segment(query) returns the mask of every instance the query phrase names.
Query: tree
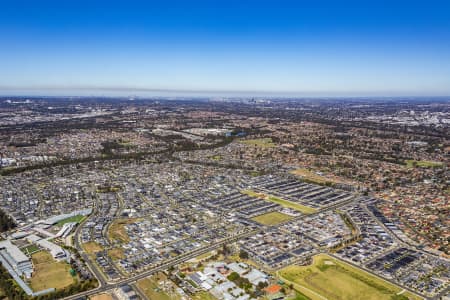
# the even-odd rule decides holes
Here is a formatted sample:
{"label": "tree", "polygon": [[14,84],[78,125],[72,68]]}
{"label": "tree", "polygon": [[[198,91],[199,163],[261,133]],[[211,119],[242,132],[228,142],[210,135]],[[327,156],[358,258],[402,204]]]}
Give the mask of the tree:
{"label": "tree", "polygon": [[240,250],[239,257],[242,259],[248,259],[249,257],[248,251],[247,253],[245,250]]}
{"label": "tree", "polygon": [[14,220],[6,213],[2,210],[0,208],[0,232],[4,232],[14,228],[16,227],[16,224]]}
{"label": "tree", "polygon": [[259,285],[257,285],[260,290],[261,290],[268,286],[268,283],[266,282],[262,282],[262,281],[257,284]]}
{"label": "tree", "polygon": [[238,273],[234,272],[231,273],[231,274],[227,276],[227,279],[234,282],[235,281],[239,279],[240,277],[240,275]]}
{"label": "tree", "polygon": [[225,244],[223,244],[222,249],[222,254],[226,256],[227,255],[231,252],[230,251],[229,247]]}

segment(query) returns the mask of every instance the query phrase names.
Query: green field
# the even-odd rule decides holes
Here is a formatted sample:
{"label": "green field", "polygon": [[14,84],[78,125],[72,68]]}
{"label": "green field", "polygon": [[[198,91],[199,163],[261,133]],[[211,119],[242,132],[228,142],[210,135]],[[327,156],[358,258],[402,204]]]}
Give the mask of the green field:
{"label": "green field", "polygon": [[209,293],[204,291],[196,293],[192,297],[192,299],[197,300],[217,300],[216,298]]}
{"label": "green field", "polygon": [[408,167],[422,167],[427,168],[442,167],[444,164],[442,162],[428,161],[422,161],[410,160],[406,160],[406,163]]}
{"label": "green field", "polygon": [[310,300],[310,298],[300,293],[296,293],[296,295],[292,297],[288,298],[285,299],[289,300]]}
{"label": "green field", "polygon": [[27,254],[29,254],[33,253],[37,251],[39,251],[40,248],[37,246],[33,244],[32,244],[30,245],[29,245],[25,247],[21,248],[21,251]]}
{"label": "green field", "polygon": [[241,193],[245,194],[251,197],[260,198],[264,198],[266,195],[265,194],[256,192],[252,190],[242,190]]}
{"label": "green field", "polygon": [[281,205],[282,206],[294,209],[295,210],[299,211],[305,214],[310,214],[316,212],[316,209],[307,206],[294,202],[283,199],[275,196],[269,195],[267,199],[267,200]]}
{"label": "green field", "polygon": [[248,174],[253,177],[257,177],[262,175],[262,173],[258,171],[252,171]]}
{"label": "green field", "polygon": [[298,211],[304,214],[310,214],[316,212],[316,209],[294,202],[283,199],[272,195],[268,195],[263,193],[256,192],[252,190],[244,190],[240,192],[251,197],[254,197],[264,199],[262,200],[273,202],[278,204],[284,207],[290,208]]}
{"label": "green field", "polygon": [[[321,254],[314,257],[314,261],[312,265],[306,266],[289,266],[283,269],[278,272],[279,278],[289,284],[292,283],[294,288],[314,300],[318,299],[322,300],[326,299],[331,300],[390,300],[403,289],[401,288],[348,264],[324,254]],[[422,299],[408,293],[402,293],[411,299]]]}
{"label": "green field", "polygon": [[256,217],[252,218],[252,220],[264,225],[275,225],[289,220],[293,217],[279,212],[271,212],[269,213],[263,214]]}
{"label": "green field", "polygon": [[215,156],[211,156],[210,159],[217,161],[219,161],[223,159],[224,158],[220,155],[213,155]]}
{"label": "green field", "polygon": [[276,146],[275,142],[274,144],[271,138],[259,138],[261,139],[257,139],[241,140],[240,142],[247,145],[255,146],[263,148],[271,148]]}
{"label": "green field", "polygon": [[69,272],[71,268],[70,265],[64,262],[58,262],[54,260],[50,253],[43,251],[36,253],[32,255],[34,270],[32,277],[30,281],[31,288],[35,291],[39,291],[45,289],[51,288],[60,289],[64,288],[74,283],[76,279],[71,276]]}
{"label": "green field", "polygon": [[80,223],[83,221],[86,216],[80,215],[75,215],[77,216],[70,217],[65,219],[58,222],[57,225],[61,226],[67,223],[73,222]]}

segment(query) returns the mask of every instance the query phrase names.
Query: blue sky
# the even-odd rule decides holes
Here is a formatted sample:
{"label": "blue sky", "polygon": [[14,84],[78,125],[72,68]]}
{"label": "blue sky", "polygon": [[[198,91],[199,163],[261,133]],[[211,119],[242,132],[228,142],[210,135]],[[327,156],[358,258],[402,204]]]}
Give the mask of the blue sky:
{"label": "blue sky", "polygon": [[247,94],[340,96],[401,95],[450,95],[450,1],[284,1],[244,0],[213,1],[51,1],[0,1],[0,94],[26,93],[71,94],[112,94],[161,93],[166,92],[218,94],[223,93]]}

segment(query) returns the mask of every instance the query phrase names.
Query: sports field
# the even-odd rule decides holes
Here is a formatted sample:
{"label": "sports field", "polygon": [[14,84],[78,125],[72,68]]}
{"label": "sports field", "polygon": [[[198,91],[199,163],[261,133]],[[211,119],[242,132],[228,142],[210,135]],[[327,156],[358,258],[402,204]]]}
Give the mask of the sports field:
{"label": "sports field", "polygon": [[70,217],[65,219],[58,222],[57,225],[61,226],[65,224],[66,223],[73,222],[80,223],[84,220],[86,216],[80,215],[75,215],[77,216]]}
{"label": "sports field", "polygon": [[252,218],[252,220],[264,225],[274,225],[290,220],[292,217],[288,215],[278,212],[271,212],[269,213],[263,214],[256,217]]}
{"label": "sports field", "polygon": [[70,265],[64,262],[58,262],[54,260],[50,253],[45,251],[41,251],[32,255],[32,258],[34,266],[34,270],[33,275],[30,281],[31,288],[35,291],[39,291],[45,289],[52,288],[61,289],[70,285],[75,282],[75,278],[71,276],[69,272],[71,268]]}
{"label": "sports field", "polygon": [[[366,272],[341,261],[324,254],[321,254],[314,257],[313,264],[308,266],[289,266],[283,269],[278,272],[279,278],[287,283],[292,283],[297,290],[314,300],[318,299],[322,300],[326,299],[331,300],[390,300],[403,289]],[[413,299],[420,299],[419,297],[413,296],[407,292],[402,294]]]}

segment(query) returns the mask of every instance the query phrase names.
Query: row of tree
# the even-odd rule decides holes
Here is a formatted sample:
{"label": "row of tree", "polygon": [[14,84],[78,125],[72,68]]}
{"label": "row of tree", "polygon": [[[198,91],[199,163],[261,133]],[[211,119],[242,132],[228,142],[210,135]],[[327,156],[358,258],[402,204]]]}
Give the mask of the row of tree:
{"label": "row of tree", "polygon": [[0,288],[3,292],[8,300],[18,300],[27,299],[27,296],[25,292],[16,284],[14,280],[6,269],[0,264]]}

